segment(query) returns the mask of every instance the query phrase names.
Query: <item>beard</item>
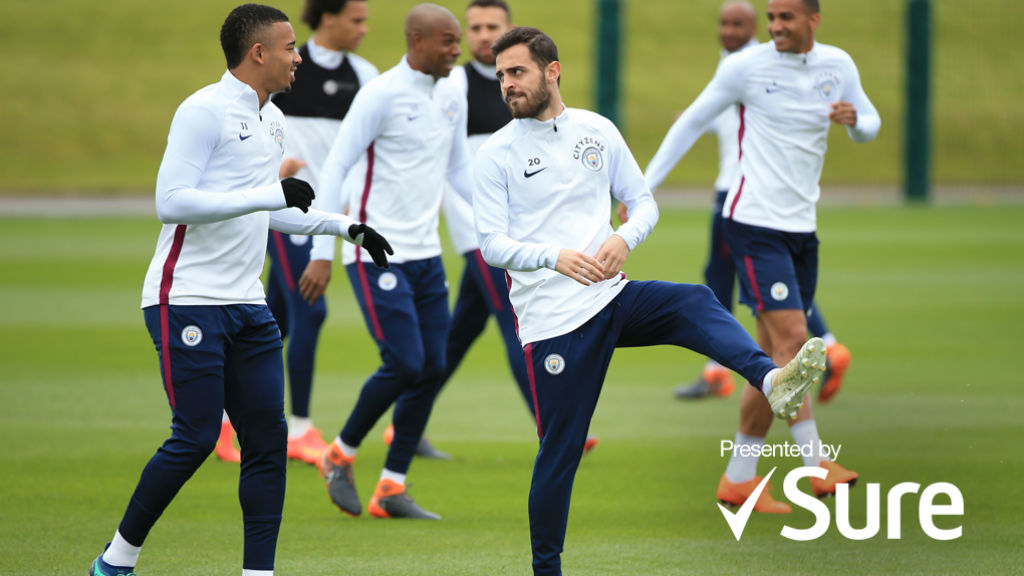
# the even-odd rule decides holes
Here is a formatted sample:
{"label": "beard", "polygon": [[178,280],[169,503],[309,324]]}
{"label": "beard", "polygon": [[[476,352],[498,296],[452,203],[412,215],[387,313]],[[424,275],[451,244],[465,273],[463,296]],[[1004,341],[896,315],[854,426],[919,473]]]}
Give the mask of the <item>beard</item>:
{"label": "beard", "polygon": [[506,102],[513,117],[517,119],[536,117],[545,109],[549,106],[551,98],[550,92],[545,84],[541,84],[538,90],[532,92],[522,91],[513,94],[524,98],[515,102]]}

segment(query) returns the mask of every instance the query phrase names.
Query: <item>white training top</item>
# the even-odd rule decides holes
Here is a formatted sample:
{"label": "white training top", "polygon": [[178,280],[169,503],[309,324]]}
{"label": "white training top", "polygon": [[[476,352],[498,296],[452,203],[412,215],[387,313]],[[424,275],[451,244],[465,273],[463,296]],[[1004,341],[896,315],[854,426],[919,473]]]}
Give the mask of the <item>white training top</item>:
{"label": "white training top", "polygon": [[[347,201],[352,216],[374,228],[388,240],[395,253],[389,260],[398,263],[435,257],[441,254],[438,219],[445,178],[465,197],[470,197],[472,183],[466,139],[466,96],[446,79],[435,80],[432,76],[412,69],[404,56],[397,65],[369,82],[359,90],[332,146],[321,175],[321,198],[318,207],[330,212],[338,212],[345,204],[341,184],[361,154],[367,153],[368,167],[364,187],[359,197]],[[316,237],[310,259],[332,260],[334,251],[332,239]],[[342,252],[345,265],[357,261],[355,248],[346,244]],[[369,256],[360,249],[362,261]]]}
{"label": "white training top", "polygon": [[819,182],[826,152],[832,102],[849,101],[857,109],[857,125],[846,129],[855,142],[871,141],[877,134],[881,123],[878,113],[862,89],[857,68],[847,53],[835,47],[818,43],[806,54],[780,53],[770,41],[723,59],[712,81],[673,125],[646,170],[647,184],[654,190],[662,183],[670,170],[690,148],[703,131],[705,125],[733,104],[740,104],[740,178],[731,185],[722,215],[742,223],[791,232],[813,232],[816,228],[815,206],[820,194]]}
{"label": "white training top", "polygon": [[[336,137],[341,121],[333,118],[286,115],[289,128],[289,137],[285,143],[284,157],[301,158],[307,166],[299,170],[294,176],[310,183],[319,197],[320,191],[318,179],[328,152]],[[309,54],[314,63],[322,68],[334,70],[341,66],[346,57],[358,77],[359,86],[364,86],[373,78],[379,75],[377,68],[365,59],[353,53],[332,50],[318,46],[311,37],[307,43]],[[347,190],[362,189],[362,177],[366,173],[357,166],[351,172],[344,185]],[[361,158],[362,166],[365,166],[365,158]],[[303,73],[300,66],[299,74]]]}
{"label": "white training top", "polygon": [[507,269],[511,279],[510,298],[518,320],[519,337],[523,345],[568,333],[588,321],[602,309],[626,286],[625,274],[586,287],[554,270],[561,248],[574,249],[593,256],[612,232],[610,194],[626,205],[631,219],[613,232],[623,238],[631,251],[645,239],[658,220],[658,208],[637,164],[615,126],[604,117],[582,109],[566,108],[556,119],[543,122],[533,119],[516,119],[497,132],[479,149],[474,165],[473,209],[478,237],[484,259],[490,265]]}
{"label": "white training top", "polygon": [[[469,202],[449,186],[445,186],[442,206],[449,235],[456,253],[462,255],[479,248],[476,236],[472,206]],[[449,78],[453,85],[457,87],[463,95],[467,94],[468,85],[464,66],[457,66],[451,73]],[[491,134],[475,134],[468,136],[468,146],[471,158],[475,155],[480,146],[489,138]],[[496,78],[496,67],[483,65],[474,60],[468,65],[472,65],[484,76]]]}
{"label": "white training top", "polygon": [[[718,144],[719,171],[714,186],[715,191],[728,191],[734,181],[739,179],[739,142],[738,138],[739,120],[739,106],[733,105],[716,117],[708,129],[715,132]],[[742,46],[736,52],[721,51],[721,59],[718,66],[728,56],[758,45],[757,38],[752,38],[749,42]]]}
{"label": "white training top", "polygon": [[283,113],[269,100],[260,110],[257,92],[227,71],[218,83],[203,88],[184,100],[175,113],[156,183],[156,212],[163,225],[143,286],[142,307],[158,304],[191,305],[262,304],[265,296],[260,279],[266,251],[268,227],[291,234],[329,234],[347,236],[347,227],[355,221],[343,216],[310,210],[308,214],[287,207],[278,176],[286,135]]}

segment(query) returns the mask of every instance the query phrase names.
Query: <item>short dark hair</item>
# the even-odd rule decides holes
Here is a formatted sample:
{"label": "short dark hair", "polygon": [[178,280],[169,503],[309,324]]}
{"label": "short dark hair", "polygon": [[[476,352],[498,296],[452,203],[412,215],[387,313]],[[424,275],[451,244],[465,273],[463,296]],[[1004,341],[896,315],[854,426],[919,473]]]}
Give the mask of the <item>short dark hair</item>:
{"label": "short dark hair", "polygon": [[820,5],[819,0],[803,0],[804,5],[808,10],[810,14],[815,14],[820,13]]}
{"label": "short dark hair", "polygon": [[551,38],[539,29],[530,27],[518,27],[510,30],[501,36],[492,46],[492,54],[496,57],[502,52],[516,45],[524,44],[528,47],[531,57],[539,66],[543,70],[550,63],[558,60],[558,54],[557,47]]}
{"label": "short dark hair", "polygon": [[494,7],[502,9],[506,14],[507,18],[511,23],[511,11],[509,6],[505,0],[472,0],[466,8],[468,10],[475,7],[484,8],[490,8]]}
{"label": "short dark hair", "polygon": [[256,4],[245,4],[237,7],[228,15],[220,31],[220,41],[227,63],[228,69],[232,69],[240,65],[249,49],[258,41],[257,37],[262,33],[266,27],[278,22],[289,22],[288,17],[281,11],[273,7]]}
{"label": "short dark hair", "polygon": [[349,1],[368,1],[366,0],[306,0],[302,13],[301,20],[313,30],[317,30],[320,25],[323,13],[338,14],[343,11]]}

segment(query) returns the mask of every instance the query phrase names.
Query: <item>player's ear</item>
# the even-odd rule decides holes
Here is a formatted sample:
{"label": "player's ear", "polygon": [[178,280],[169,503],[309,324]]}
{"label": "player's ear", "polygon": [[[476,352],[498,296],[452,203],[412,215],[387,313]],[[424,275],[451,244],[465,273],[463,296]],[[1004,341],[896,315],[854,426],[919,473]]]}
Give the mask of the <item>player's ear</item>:
{"label": "player's ear", "polygon": [[261,64],[265,62],[266,52],[266,48],[261,42],[257,42],[250,48],[249,53],[249,57],[256,62]]}
{"label": "player's ear", "polygon": [[548,64],[545,70],[545,77],[548,82],[553,82],[557,83],[560,77],[561,69],[560,62],[554,61]]}

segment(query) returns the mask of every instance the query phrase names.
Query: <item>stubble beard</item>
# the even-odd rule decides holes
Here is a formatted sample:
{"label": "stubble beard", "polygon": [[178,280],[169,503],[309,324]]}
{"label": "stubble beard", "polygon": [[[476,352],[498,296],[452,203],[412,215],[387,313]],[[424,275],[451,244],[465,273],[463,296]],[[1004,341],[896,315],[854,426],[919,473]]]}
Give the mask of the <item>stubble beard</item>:
{"label": "stubble beard", "polygon": [[[544,84],[540,89],[534,92],[526,92],[522,93],[525,97],[525,103],[521,104],[514,104],[510,102],[508,105],[513,118],[519,119],[524,118],[532,118],[538,116],[538,114],[549,106],[551,98],[550,93]],[[536,102],[532,106],[530,102]]]}

